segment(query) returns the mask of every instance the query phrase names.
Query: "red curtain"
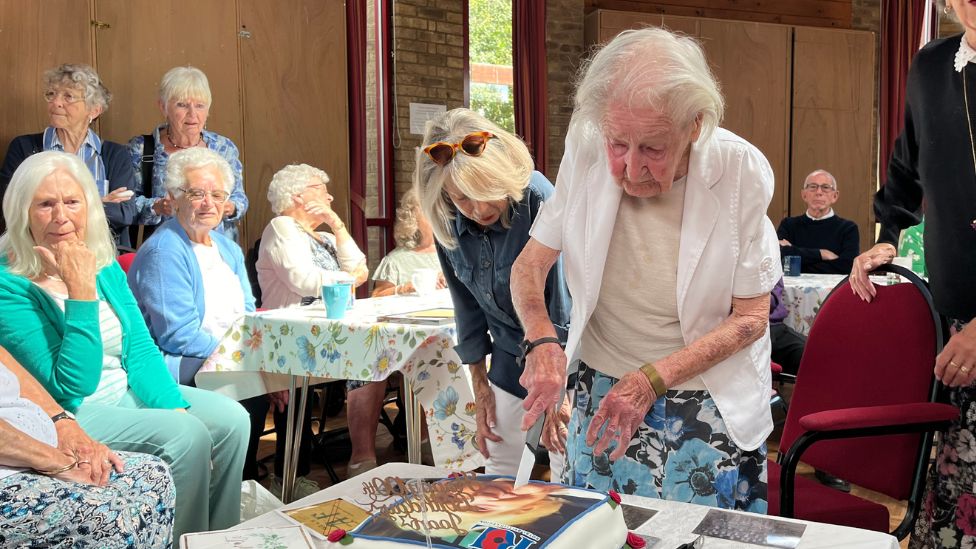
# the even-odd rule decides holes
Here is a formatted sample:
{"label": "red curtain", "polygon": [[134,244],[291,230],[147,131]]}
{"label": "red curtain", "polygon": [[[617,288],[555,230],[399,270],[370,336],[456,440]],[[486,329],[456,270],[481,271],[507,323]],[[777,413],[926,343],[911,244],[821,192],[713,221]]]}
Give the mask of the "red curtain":
{"label": "red curtain", "polygon": [[880,126],[880,149],[879,168],[880,184],[885,185],[888,164],[895,142],[902,130],[904,119],[905,95],[908,71],[911,60],[919,48],[925,11],[929,3],[921,0],[906,2],[902,0],[882,0],[881,12],[882,24],[880,40],[881,50],[880,106],[879,110]]}
{"label": "red curtain", "polygon": [[536,169],[545,174],[547,170],[547,83],[545,2],[537,0],[513,0],[513,53],[515,100],[515,131],[526,142],[535,162]]}
{"label": "red curtain", "polygon": [[366,34],[366,0],[351,0],[346,3],[346,20],[348,83],[347,88],[349,111],[349,135],[350,219],[351,223],[350,232],[354,240],[364,246],[367,241],[365,217],[363,206],[363,198],[365,194],[366,110],[365,106]]}

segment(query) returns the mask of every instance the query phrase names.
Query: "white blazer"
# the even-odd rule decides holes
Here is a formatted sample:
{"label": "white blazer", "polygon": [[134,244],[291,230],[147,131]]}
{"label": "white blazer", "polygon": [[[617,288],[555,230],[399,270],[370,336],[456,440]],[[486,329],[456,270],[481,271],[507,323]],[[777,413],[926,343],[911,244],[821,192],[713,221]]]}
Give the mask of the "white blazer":
{"label": "white blazer", "polygon": [[[691,149],[678,252],[677,289],[678,316],[686,346],[718,326],[730,314],[732,297],[750,297],[769,292],[782,275],[776,232],[765,213],[773,192],[774,178],[769,162],[756,147],[727,130],[717,129],[708,141],[700,139]],[[567,285],[574,301],[566,350],[570,360],[578,359],[581,334],[595,308],[603,279],[605,263],[622,191],[611,176],[604,151],[602,135],[595,128],[571,125],[558,175],[555,194],[545,203],[530,233],[539,243],[562,252]],[[727,425],[732,440],[744,450],[754,450],[762,444],[773,428],[769,405],[771,391],[769,330],[763,337],[700,375]]]}

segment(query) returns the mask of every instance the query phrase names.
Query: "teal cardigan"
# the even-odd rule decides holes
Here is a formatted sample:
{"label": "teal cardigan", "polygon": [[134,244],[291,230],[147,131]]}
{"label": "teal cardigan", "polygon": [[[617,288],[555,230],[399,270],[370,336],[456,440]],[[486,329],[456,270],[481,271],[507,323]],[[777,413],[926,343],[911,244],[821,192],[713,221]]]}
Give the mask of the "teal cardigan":
{"label": "teal cardigan", "polygon": [[[98,386],[102,372],[103,354],[98,301],[66,300],[64,310],[42,289],[24,277],[9,272],[7,257],[1,257],[0,265],[0,342],[47,390],[60,405],[73,412]],[[121,268],[114,262],[97,273],[96,282],[98,295],[114,309],[122,327],[122,347],[121,364],[127,373],[130,389],[147,407],[172,409],[189,407],[167,369],[161,353],[152,340]]]}

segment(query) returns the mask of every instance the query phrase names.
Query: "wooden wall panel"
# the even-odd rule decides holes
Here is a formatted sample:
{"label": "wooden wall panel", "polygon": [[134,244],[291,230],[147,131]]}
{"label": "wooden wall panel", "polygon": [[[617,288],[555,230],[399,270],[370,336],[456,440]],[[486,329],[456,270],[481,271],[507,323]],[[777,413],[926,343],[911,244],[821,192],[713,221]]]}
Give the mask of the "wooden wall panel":
{"label": "wooden wall panel", "polygon": [[852,21],[852,11],[851,0],[752,0],[745,2],[738,0],[584,0],[584,12],[589,13],[599,9],[721,19],[823,27],[850,28]]}
{"label": "wooden wall panel", "polygon": [[41,79],[44,71],[66,62],[92,64],[90,9],[89,2],[74,0],[48,0],[44,2],[25,2],[21,0],[0,0],[0,57],[5,61],[0,75],[3,91],[3,100],[0,104],[0,145],[4,153],[11,140],[18,135],[40,132],[49,124]]}
{"label": "wooden wall panel", "polygon": [[815,169],[826,169],[837,178],[841,198],[834,207],[838,215],[855,221],[859,225],[862,251],[869,247],[874,237],[874,222],[871,202],[876,180],[871,159],[877,155],[876,121],[873,107],[875,64],[873,35],[865,32],[796,28],[795,33],[793,102],[792,187],[791,209],[795,216],[806,210],[798,191],[806,175]]}
{"label": "wooden wall panel", "polygon": [[[243,115],[238,73],[237,16],[235,2],[201,2],[194,0],[95,0],[95,19],[109,25],[95,30],[96,58],[100,75],[116,96],[102,123],[101,137],[123,143],[135,135],[148,133],[164,120],[157,104],[160,79],[173,66],[192,65],[207,73],[213,99],[206,128],[231,138],[243,152]],[[245,161],[244,184],[248,191],[248,165]]]}
{"label": "wooden wall panel", "polygon": [[792,30],[787,26],[703,19],[700,22],[700,36],[710,64],[726,98],[726,109],[723,127],[745,138],[762,151],[772,166],[776,183],[774,195],[767,212],[774,225],[789,213],[789,140],[791,61]]}
{"label": "wooden wall panel", "polygon": [[324,170],[330,175],[329,191],[335,196],[334,209],[349,224],[349,161],[345,17],[344,4],[338,1],[294,0],[287,2],[266,2],[262,0],[240,0],[241,27],[251,34],[240,42],[246,118],[245,140],[248,162],[250,209],[247,218],[247,247],[257,239],[272,216],[266,196],[270,179],[277,170],[290,163],[306,163]]}

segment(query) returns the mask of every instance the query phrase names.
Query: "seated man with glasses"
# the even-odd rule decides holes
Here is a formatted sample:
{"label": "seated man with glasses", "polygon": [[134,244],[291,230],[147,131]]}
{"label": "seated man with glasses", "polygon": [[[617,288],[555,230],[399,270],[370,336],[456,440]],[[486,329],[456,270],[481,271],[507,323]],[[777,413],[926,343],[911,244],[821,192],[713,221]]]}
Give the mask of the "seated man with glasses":
{"label": "seated man with glasses", "polygon": [[855,222],[836,216],[831,206],[840,198],[836,180],[828,171],[818,169],[807,176],[802,187],[801,198],[808,207],[804,214],[783,219],[777,231],[780,244],[781,256],[801,256],[801,272],[812,273],[846,274],[850,272],[853,260],[859,254],[859,231]]}

